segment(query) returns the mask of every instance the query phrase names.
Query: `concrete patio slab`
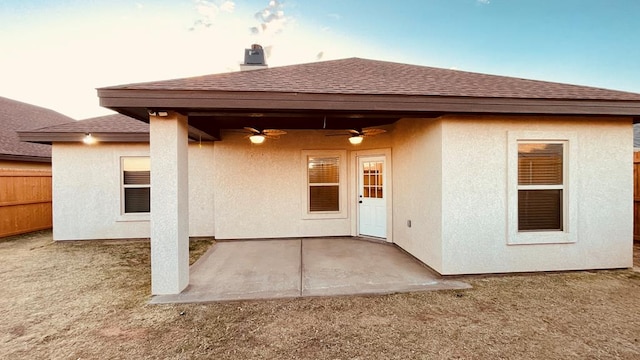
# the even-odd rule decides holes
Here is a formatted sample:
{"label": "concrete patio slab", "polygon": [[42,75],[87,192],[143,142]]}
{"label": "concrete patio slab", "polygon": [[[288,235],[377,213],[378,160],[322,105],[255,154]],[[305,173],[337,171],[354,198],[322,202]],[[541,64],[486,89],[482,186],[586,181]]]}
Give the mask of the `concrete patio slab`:
{"label": "concrete patio slab", "polygon": [[151,303],[184,303],[297,297],[366,294],[382,294],[400,292],[471,288],[468,284],[458,281],[442,280],[419,262],[392,245],[354,238],[340,238],[287,239],[279,240],[245,240],[218,242],[190,268],[190,284],[181,294],[153,296]]}
{"label": "concrete patio slab", "polygon": [[443,282],[416,260],[401,251],[392,245],[346,238],[332,238],[328,239],[313,239],[305,240],[302,250],[303,257],[302,296],[320,296],[362,294],[375,294],[416,291],[430,289],[450,288],[451,282]]}

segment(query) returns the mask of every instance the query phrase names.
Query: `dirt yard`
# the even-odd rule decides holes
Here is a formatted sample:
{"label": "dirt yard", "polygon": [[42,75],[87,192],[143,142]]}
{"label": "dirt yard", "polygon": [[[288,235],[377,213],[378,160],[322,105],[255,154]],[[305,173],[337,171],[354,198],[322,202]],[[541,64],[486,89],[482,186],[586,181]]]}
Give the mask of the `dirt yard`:
{"label": "dirt yard", "polygon": [[[53,243],[49,231],[0,240],[0,359],[121,359],[128,358],[199,359],[474,359],[555,359],[578,358],[607,359],[640,359],[640,273],[629,270],[582,272],[464,278],[475,287],[469,290],[415,293],[380,296],[361,296],[181,305],[149,305],[150,282],[149,243],[117,241]],[[211,245],[211,240],[195,242],[191,253],[194,259]]]}

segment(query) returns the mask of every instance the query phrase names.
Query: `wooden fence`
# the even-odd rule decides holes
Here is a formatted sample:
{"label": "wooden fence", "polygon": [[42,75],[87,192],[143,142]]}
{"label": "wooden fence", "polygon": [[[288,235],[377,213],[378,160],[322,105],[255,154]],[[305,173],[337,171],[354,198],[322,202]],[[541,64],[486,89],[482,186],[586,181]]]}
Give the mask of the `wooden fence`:
{"label": "wooden fence", "polygon": [[33,170],[20,170],[0,169],[0,237],[15,235],[38,230],[48,229],[52,227],[52,188],[51,171]]}
{"label": "wooden fence", "polygon": [[640,241],[640,152],[634,152],[634,208],[634,241]]}

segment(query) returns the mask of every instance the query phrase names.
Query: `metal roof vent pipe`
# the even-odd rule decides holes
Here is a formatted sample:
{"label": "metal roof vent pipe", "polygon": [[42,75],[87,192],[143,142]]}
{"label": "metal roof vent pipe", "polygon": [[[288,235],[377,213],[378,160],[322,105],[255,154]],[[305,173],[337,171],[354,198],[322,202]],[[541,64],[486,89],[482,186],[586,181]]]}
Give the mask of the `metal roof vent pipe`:
{"label": "metal roof vent pipe", "polygon": [[268,67],[266,63],[265,53],[263,47],[257,44],[253,44],[250,49],[245,49],[244,59],[244,63],[240,65],[241,71],[264,69]]}

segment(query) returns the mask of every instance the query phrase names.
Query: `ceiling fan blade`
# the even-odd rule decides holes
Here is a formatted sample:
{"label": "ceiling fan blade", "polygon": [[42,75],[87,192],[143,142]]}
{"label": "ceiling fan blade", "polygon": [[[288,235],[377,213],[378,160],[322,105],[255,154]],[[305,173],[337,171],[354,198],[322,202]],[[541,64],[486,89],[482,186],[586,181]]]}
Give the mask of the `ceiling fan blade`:
{"label": "ceiling fan blade", "polygon": [[350,130],[346,130],[350,133],[354,135],[362,135],[362,131],[355,129],[348,129]]}
{"label": "ceiling fan blade", "polygon": [[381,134],[387,132],[386,130],[377,128],[370,128],[368,129],[363,129],[362,134],[365,136],[373,136]]}
{"label": "ceiling fan blade", "polygon": [[276,129],[264,129],[262,133],[269,136],[277,136],[284,135],[288,132],[282,130]]}
{"label": "ceiling fan blade", "polygon": [[340,133],[338,134],[327,134],[324,136],[341,136],[345,137],[350,135],[346,133]]}
{"label": "ceiling fan blade", "polygon": [[244,127],[244,129],[251,132],[255,134],[259,134],[261,133],[258,129],[250,127]]}

